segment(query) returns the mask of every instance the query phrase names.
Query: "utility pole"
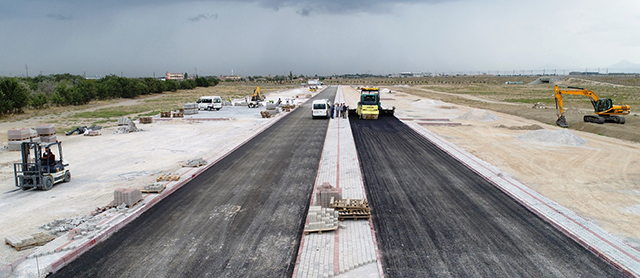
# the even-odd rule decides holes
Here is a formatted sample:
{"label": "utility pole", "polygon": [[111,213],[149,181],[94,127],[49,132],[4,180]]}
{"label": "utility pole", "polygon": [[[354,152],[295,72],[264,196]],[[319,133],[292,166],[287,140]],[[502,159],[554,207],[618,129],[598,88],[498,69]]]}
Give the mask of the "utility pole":
{"label": "utility pole", "polygon": [[30,77],[28,75],[28,65],[25,64],[26,74],[26,78]]}
{"label": "utility pole", "polygon": [[197,79],[198,76],[197,71],[197,67],[194,67],[195,71],[195,76]]}

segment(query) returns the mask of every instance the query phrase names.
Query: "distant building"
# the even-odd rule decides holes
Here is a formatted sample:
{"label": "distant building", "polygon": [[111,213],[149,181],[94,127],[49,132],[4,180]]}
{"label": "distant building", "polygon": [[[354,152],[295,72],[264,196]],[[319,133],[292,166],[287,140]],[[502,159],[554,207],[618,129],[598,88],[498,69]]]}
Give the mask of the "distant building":
{"label": "distant building", "polygon": [[172,73],[166,72],[165,76],[165,80],[183,80],[184,76],[182,73]]}
{"label": "distant building", "polygon": [[220,80],[224,81],[229,80],[237,81],[242,79],[242,76],[238,75],[231,75],[225,76],[221,75],[220,77],[219,75]]}

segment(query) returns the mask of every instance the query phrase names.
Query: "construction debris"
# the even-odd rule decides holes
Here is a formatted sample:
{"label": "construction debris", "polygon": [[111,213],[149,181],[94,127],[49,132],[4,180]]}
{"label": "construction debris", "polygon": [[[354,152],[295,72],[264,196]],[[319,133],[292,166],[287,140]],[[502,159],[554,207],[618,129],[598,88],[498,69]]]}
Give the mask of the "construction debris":
{"label": "construction debris", "polygon": [[5,243],[13,247],[18,251],[19,251],[37,246],[42,246],[56,238],[52,236],[45,233],[40,232],[40,233],[33,234],[29,236],[16,235],[5,237]]}
{"label": "construction debris", "polygon": [[102,126],[97,126],[93,125],[90,127],[85,126],[79,127],[65,134],[67,136],[68,136],[76,132],[80,135],[81,134],[86,134],[91,131],[97,131],[102,129]]}
{"label": "construction debris", "polygon": [[332,231],[338,229],[338,219],[339,215],[338,212],[331,208],[323,208],[319,206],[312,206],[309,208],[308,219],[308,224],[305,225],[304,229],[304,233],[308,234],[311,232],[317,232],[320,234],[325,231]]}
{"label": "construction debris", "polygon": [[141,131],[141,130],[137,128],[133,122],[129,118],[125,117],[118,119],[118,129],[113,133],[125,134],[127,133]]}
{"label": "construction debris", "polygon": [[145,185],[141,191],[141,193],[161,193],[166,187],[167,186],[163,183],[157,182],[149,185]]}
{"label": "construction debris", "polygon": [[195,158],[197,159],[193,159],[187,160],[185,164],[182,165],[185,167],[199,167],[203,165],[206,165],[208,162],[202,158]]}
{"label": "construction debris", "polygon": [[127,188],[128,189],[123,188],[119,188],[114,191],[114,198],[113,205],[119,205],[123,204],[130,208],[136,204],[143,199],[141,193],[139,189]]}
{"label": "construction debris", "polygon": [[532,108],[533,109],[546,109],[546,108],[545,104],[541,102],[538,102],[534,104]]}
{"label": "construction debris", "polygon": [[320,206],[325,208],[329,208],[333,199],[337,200],[342,198],[341,195],[342,189],[333,187],[329,182],[324,182],[319,186],[317,188],[317,192],[315,198],[315,206]]}
{"label": "construction debris", "polygon": [[339,215],[339,220],[351,219],[355,220],[362,219],[369,219],[371,214],[367,201],[362,199],[333,199],[332,197],[330,207],[335,209]]}

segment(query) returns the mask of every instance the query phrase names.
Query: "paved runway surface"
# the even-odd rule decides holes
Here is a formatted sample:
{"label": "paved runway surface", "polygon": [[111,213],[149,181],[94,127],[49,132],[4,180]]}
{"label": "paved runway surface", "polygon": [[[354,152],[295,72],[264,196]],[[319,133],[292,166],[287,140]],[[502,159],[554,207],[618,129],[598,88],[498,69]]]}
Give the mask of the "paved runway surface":
{"label": "paved runway surface", "polygon": [[[328,120],[311,120],[310,101],[287,116],[156,205],[124,228],[59,271],[52,277],[290,277],[293,270],[304,222],[325,139]],[[327,98],[333,101],[337,87],[332,87],[319,94],[316,98]]]}
{"label": "paved runway surface", "polygon": [[351,125],[364,177],[366,191],[372,211],[372,216],[385,277],[625,277],[623,274],[558,231],[517,203],[488,182],[393,117],[382,117],[377,120],[358,120],[356,116],[350,115]]}

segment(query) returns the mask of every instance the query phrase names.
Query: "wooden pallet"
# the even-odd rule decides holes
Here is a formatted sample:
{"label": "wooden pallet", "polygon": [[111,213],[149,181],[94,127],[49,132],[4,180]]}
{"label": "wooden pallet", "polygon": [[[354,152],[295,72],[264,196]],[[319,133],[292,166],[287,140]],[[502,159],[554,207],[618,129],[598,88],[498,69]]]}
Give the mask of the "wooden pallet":
{"label": "wooden pallet", "polygon": [[157,182],[164,181],[178,181],[180,179],[180,175],[174,175],[164,174],[160,176],[156,179]]}
{"label": "wooden pallet", "polygon": [[165,111],[167,112],[161,112],[161,118],[170,118],[171,116],[171,112],[169,111]]}
{"label": "wooden pallet", "polygon": [[338,229],[338,226],[336,226],[332,228],[322,229],[304,230],[305,235],[308,235],[310,233],[317,232],[318,234],[322,234],[322,232],[333,231]]}
{"label": "wooden pallet", "polygon": [[144,187],[140,189],[140,192],[143,193],[161,193],[165,188],[166,190],[166,185],[163,185],[161,189],[155,190],[145,190]]}
{"label": "wooden pallet", "polygon": [[340,220],[351,219],[355,220],[362,219],[369,219],[371,214],[367,201],[362,199],[345,199],[335,200],[332,196],[329,207],[333,208],[337,211],[339,215],[338,219]]}
{"label": "wooden pallet", "polygon": [[15,246],[11,244],[6,239],[5,243],[13,247],[18,251],[38,246],[42,246],[51,241],[55,239],[56,238],[48,234],[40,232],[41,233],[32,234],[33,239],[27,241],[21,244]]}
{"label": "wooden pallet", "polygon": [[339,216],[338,218],[340,221],[348,219],[358,220],[359,219],[364,219],[368,220],[369,219],[371,215],[369,211],[367,210],[362,210],[360,211],[347,211],[339,212]]}

